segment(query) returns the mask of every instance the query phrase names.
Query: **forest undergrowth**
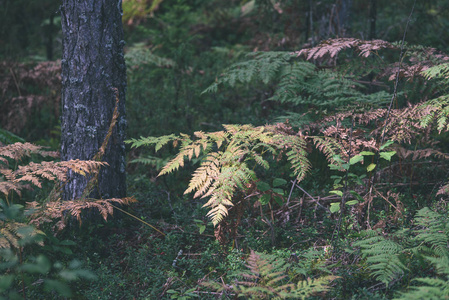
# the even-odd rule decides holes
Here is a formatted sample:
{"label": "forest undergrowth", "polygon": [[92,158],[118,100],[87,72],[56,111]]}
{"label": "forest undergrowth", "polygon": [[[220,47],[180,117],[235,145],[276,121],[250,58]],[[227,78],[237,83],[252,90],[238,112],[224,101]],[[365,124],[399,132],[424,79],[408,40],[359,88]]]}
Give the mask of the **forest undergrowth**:
{"label": "forest undergrowth", "polygon": [[[259,12],[273,11],[280,18],[296,16],[286,0],[283,12],[270,1],[248,1],[238,23],[234,11],[223,4],[213,7],[204,3],[206,11],[213,10],[220,18],[200,14],[198,25],[184,26],[196,12],[181,0],[152,20],[159,30],[141,26],[147,15],[157,12],[162,1],[153,1],[149,8],[139,1],[128,1],[124,17],[131,42],[126,51],[128,79],[128,199],[89,199],[89,189],[94,187],[99,169],[107,167],[100,159],[107,145],[107,138],[92,161],[58,161],[58,148],[59,87],[59,63],[1,63],[0,150],[0,299],[407,299],[449,299],[449,240],[448,175],[449,55],[433,48],[401,42],[347,38],[326,39],[315,45],[313,35],[300,51],[291,50],[303,36],[282,40],[279,35],[263,32],[258,36],[243,35],[244,44],[233,34],[244,26],[255,26]],[[69,171],[88,177],[90,184],[80,200],[60,201],[60,191]],[[222,45],[210,37],[219,33],[223,35]],[[28,143],[38,131],[40,139]],[[152,36],[142,43],[140,36]]]}
{"label": "forest undergrowth", "polygon": [[[326,41],[314,48],[289,53],[277,52],[253,53],[241,62],[229,67],[204,93],[217,93],[223,88],[246,89],[251,84],[271,85],[273,96],[269,99],[289,108],[287,116],[278,116],[285,121],[271,125],[225,125],[221,131],[151,137],[128,140],[132,147],[148,149],[132,162],[152,169],[159,166],[161,173],[151,179],[139,172],[130,175],[129,186],[134,198],[102,200],[57,201],[57,189],[50,190],[51,182],[64,182],[67,169],[92,177],[103,163],[74,161],[68,162],[40,161],[39,156],[56,157],[56,153],[22,142],[1,146],[2,225],[1,238],[3,269],[1,292],[14,298],[27,297],[48,291],[54,295],[111,299],[118,294],[124,297],[188,299],[193,298],[215,298],[290,299],[335,298],[418,299],[432,295],[436,298],[445,298],[449,292],[447,277],[449,273],[447,186],[445,174],[447,122],[448,57],[431,49],[408,45],[400,67],[381,58],[401,50],[399,44],[351,39],[335,39]],[[118,220],[106,223],[81,218],[81,210],[95,206],[106,221],[116,204],[131,204],[135,198],[140,201],[127,209]],[[185,183],[184,199],[176,199],[168,187],[173,184],[173,179]],[[66,229],[69,214],[80,220],[80,228],[73,224]],[[397,77],[402,80],[402,92],[391,92]],[[376,84],[370,87],[362,79],[370,75]],[[42,199],[26,204],[17,195],[25,199]],[[2,134],[14,140],[14,135],[4,130]],[[189,183],[183,179],[187,173],[193,174]],[[73,286],[72,280],[88,279]],[[300,112],[308,110],[306,119]],[[34,186],[37,192],[26,191]],[[190,161],[195,169],[185,165]]]}

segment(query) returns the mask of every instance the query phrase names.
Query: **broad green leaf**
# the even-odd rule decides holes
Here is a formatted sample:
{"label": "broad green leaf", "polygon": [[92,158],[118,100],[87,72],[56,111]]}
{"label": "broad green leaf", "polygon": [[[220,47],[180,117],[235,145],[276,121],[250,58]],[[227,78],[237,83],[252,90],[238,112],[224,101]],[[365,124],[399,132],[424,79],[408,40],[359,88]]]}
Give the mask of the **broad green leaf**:
{"label": "broad green leaf", "polygon": [[206,227],[205,225],[201,225],[199,228],[199,233],[201,234],[205,231]]}
{"label": "broad green leaf", "polygon": [[391,145],[395,142],[390,140],[388,141],[383,145],[378,149],[381,150],[382,150]]}
{"label": "broad green leaf", "polygon": [[341,197],[343,196],[343,193],[342,192],[337,190],[334,190],[329,192],[331,194],[335,194]]}
{"label": "broad green leaf", "polygon": [[352,190],[351,189],[350,193],[357,198],[359,202],[364,202],[364,200],[360,195],[360,194]]}
{"label": "broad green leaf", "polygon": [[365,156],[373,155],[376,153],[369,151],[363,151],[358,154]]}
{"label": "broad green leaf", "polygon": [[60,295],[66,297],[71,297],[72,295],[70,288],[67,284],[61,281],[57,280],[45,279],[44,282],[44,289],[49,292],[51,291],[55,291]]}
{"label": "broad green leaf", "polygon": [[349,160],[350,165],[353,165],[363,160],[363,156],[359,154],[360,155],[356,155],[350,159],[350,162]]}
{"label": "broad green leaf", "polygon": [[340,203],[338,202],[336,203],[331,203],[330,207],[330,211],[331,213],[335,213],[339,211],[340,209]]}
{"label": "broad green leaf", "polygon": [[351,206],[359,203],[359,201],[357,200],[351,200],[347,202],[346,201],[346,205]]}
{"label": "broad green leaf", "polygon": [[260,182],[257,183],[257,188],[262,192],[264,192],[270,190],[271,188],[269,184],[265,182],[260,181]]}
{"label": "broad green leaf", "polygon": [[388,161],[391,161],[391,157],[396,154],[396,151],[391,151],[387,152],[380,152],[380,157]]}
{"label": "broad green leaf", "polygon": [[284,179],[280,178],[275,178],[273,181],[273,187],[278,187],[286,184],[288,182]]}
{"label": "broad green leaf", "polygon": [[13,281],[14,277],[14,275],[2,275],[4,276],[0,276],[0,293],[2,293],[8,289],[11,285]]}
{"label": "broad green leaf", "polygon": [[370,172],[376,167],[376,164],[372,163],[367,167],[367,171]]}
{"label": "broad green leaf", "polygon": [[273,197],[276,202],[279,206],[282,206],[283,204],[283,200],[282,198],[278,196],[275,196]]}
{"label": "broad green leaf", "polygon": [[279,188],[273,188],[272,191],[277,194],[284,195],[284,190]]}

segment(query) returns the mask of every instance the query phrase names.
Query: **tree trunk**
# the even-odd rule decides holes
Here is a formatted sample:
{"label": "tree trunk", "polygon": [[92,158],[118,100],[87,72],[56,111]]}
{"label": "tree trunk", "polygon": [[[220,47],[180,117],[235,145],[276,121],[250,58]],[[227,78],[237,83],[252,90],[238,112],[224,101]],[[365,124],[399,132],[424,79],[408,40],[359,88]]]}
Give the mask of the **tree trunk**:
{"label": "tree trunk", "polygon": [[[63,40],[62,71],[62,119],[61,156],[62,160],[78,159],[85,160],[91,160],[98,151],[107,134],[111,121],[116,101],[115,90],[119,93],[118,119],[114,128],[103,158],[109,165],[100,171],[97,188],[92,191],[90,197],[101,198],[124,197],[126,193],[125,170],[125,151],[124,142],[126,125],[125,110],[126,70],[123,53],[124,44],[121,17],[121,1],[101,0],[62,0],[61,16]],[[64,186],[63,199],[75,199],[81,196],[87,183],[87,179],[81,176],[70,173],[68,183]]]}

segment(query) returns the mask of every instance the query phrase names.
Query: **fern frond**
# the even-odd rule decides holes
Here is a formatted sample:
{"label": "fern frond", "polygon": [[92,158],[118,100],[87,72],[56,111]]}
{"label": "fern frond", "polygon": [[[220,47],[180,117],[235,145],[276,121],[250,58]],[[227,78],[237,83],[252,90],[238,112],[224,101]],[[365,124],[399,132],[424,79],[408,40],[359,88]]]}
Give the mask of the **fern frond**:
{"label": "fern frond", "polygon": [[126,140],[125,143],[130,144],[132,148],[136,148],[144,146],[150,146],[155,145],[155,150],[156,152],[162,148],[165,145],[170,142],[174,142],[182,139],[178,136],[177,135],[171,134],[172,135],[168,135],[159,137],[141,137],[138,139],[134,139]]}
{"label": "fern frond", "polygon": [[447,216],[437,212],[433,211],[426,207],[417,212],[415,219],[416,224],[425,228],[418,230],[418,234],[415,239],[422,242],[428,243],[436,255],[442,257],[449,257],[448,243],[449,241],[449,222]]}
{"label": "fern frond", "polygon": [[45,233],[35,228],[24,223],[16,222],[4,222],[0,221],[1,228],[0,229],[0,248],[15,248],[17,249],[24,246],[29,240],[38,241],[39,245],[43,246],[42,237],[45,236]]}
{"label": "fern frond", "polygon": [[131,73],[135,66],[148,65],[155,65],[160,68],[165,67],[172,67],[176,65],[176,64],[173,60],[161,57],[156,55],[142,43],[138,43],[131,46],[128,50],[125,55],[125,59]]}
{"label": "fern frond", "polygon": [[443,89],[448,89],[449,87],[449,63],[443,63],[438,65],[437,65],[427,69],[427,70],[423,71],[422,73],[427,80],[436,79],[438,79],[441,84],[443,84]]}
{"label": "fern frond", "polygon": [[286,265],[285,262],[274,264],[274,259],[269,256],[258,254],[252,250],[247,260],[247,267],[250,273],[244,273],[240,274],[247,281],[238,281],[235,290],[240,296],[252,299],[286,299],[289,295],[293,296],[290,292],[294,285],[283,282],[286,277],[285,272]]}
{"label": "fern frond", "polygon": [[340,143],[335,139],[328,137],[313,136],[312,139],[315,144],[317,149],[323,153],[330,164],[340,165],[339,164],[341,163],[334,158],[340,155],[341,157],[345,157],[347,155],[341,143]]}
{"label": "fern frond", "polygon": [[311,167],[309,159],[308,161],[306,147],[307,149],[307,143],[304,137],[300,136],[292,135],[276,135],[273,142],[281,149],[290,149],[286,154],[287,158],[291,165],[295,176],[300,181],[304,179]]}
{"label": "fern frond", "polygon": [[315,59],[319,59],[327,55],[328,55],[332,58],[338,55],[341,51],[345,49],[354,48],[359,51],[361,56],[368,57],[372,52],[376,52],[381,49],[388,48],[395,48],[395,46],[387,42],[382,40],[378,40],[366,41],[353,38],[339,38],[335,39],[329,39],[322,42],[317,46],[312,48],[303,49],[294,53],[298,56],[305,55],[307,60]]}
{"label": "fern frond", "polygon": [[208,202],[202,206],[211,208],[207,215],[211,218],[213,224],[216,225],[223,220],[223,219],[228,213],[227,206],[233,206],[232,199],[236,188],[239,188],[243,190],[247,188],[246,185],[252,180],[254,180],[255,176],[254,172],[247,167],[245,163],[236,163],[238,164],[222,166],[220,172],[212,186],[209,189],[203,196],[204,197],[211,195],[211,197]]}
{"label": "fern frond", "polygon": [[199,197],[206,193],[213,182],[218,178],[220,171],[220,161],[219,163],[220,153],[210,153],[208,157],[202,163],[200,167],[195,171],[191,180],[188,189],[183,193],[186,194],[196,190],[194,197],[195,198]]}
{"label": "fern frond", "polygon": [[43,224],[56,220],[57,222],[55,226],[57,230],[61,230],[66,227],[67,216],[75,217],[81,226],[82,221],[81,217],[83,210],[94,209],[98,211],[106,222],[109,216],[113,216],[114,204],[123,205],[129,205],[138,201],[133,197],[126,197],[124,198],[98,199],[70,200],[71,201],[63,201],[59,199],[55,201],[49,201],[42,205],[35,203],[28,203],[33,208],[33,212],[30,216],[30,224],[36,225],[38,227]]}
{"label": "fern frond", "polygon": [[30,157],[33,153],[44,157],[57,157],[60,155],[56,152],[52,151],[48,151],[42,150],[44,147],[31,144],[32,143],[18,143],[20,142],[0,147],[0,162],[8,166],[8,162],[7,157],[15,161],[19,161],[26,156],[26,157]]}
{"label": "fern frond", "polygon": [[438,278],[415,278],[414,281],[425,285],[417,286],[412,286],[410,291],[402,293],[399,297],[393,299],[395,300],[410,300],[433,299],[449,299],[449,277],[445,280]]}
{"label": "fern frond", "polygon": [[285,66],[292,57],[289,53],[283,52],[256,52],[247,54],[248,60],[235,64],[225,70],[221,76],[216,82],[206,89],[203,93],[210,92],[216,92],[219,85],[225,84],[233,87],[238,83],[248,83],[254,80],[260,80],[266,84],[275,78],[277,78],[277,75],[282,67]]}
{"label": "fern frond", "polygon": [[315,295],[318,293],[326,292],[330,290],[329,284],[336,279],[340,277],[336,276],[324,276],[316,279],[307,278],[307,280],[301,281],[298,282],[295,291],[295,299],[300,299],[304,300],[308,298],[313,295]]}
{"label": "fern frond", "polygon": [[255,252],[251,250],[251,252],[247,260],[247,266],[249,273],[245,273],[239,274],[247,281],[238,281],[237,285],[234,289],[239,296],[251,299],[305,299],[318,294],[330,290],[329,283],[339,277],[336,276],[326,276],[314,279],[309,278],[304,281],[299,281],[295,284],[289,283],[289,279],[286,270],[292,266],[286,264],[284,260],[271,255],[261,254]]}
{"label": "fern frond", "polygon": [[352,244],[357,247],[361,247],[362,254],[369,266],[368,267],[373,271],[372,274],[378,280],[382,282],[388,286],[398,275],[402,274],[408,268],[401,262],[400,255],[404,249],[403,246],[380,235],[375,235]]}

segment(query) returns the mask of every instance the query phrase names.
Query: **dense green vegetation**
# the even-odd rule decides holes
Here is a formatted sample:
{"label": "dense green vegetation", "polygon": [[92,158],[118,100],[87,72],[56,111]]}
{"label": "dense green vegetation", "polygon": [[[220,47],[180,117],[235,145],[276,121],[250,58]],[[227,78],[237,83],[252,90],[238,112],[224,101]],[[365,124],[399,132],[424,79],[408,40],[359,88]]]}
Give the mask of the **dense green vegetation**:
{"label": "dense green vegetation", "polygon": [[[59,42],[57,3],[51,0],[28,6],[22,1],[0,1],[0,59],[0,257],[0,299],[262,299],[447,299],[449,295],[449,186],[447,182],[449,91],[449,36],[444,34],[449,22],[447,1],[334,1],[266,0],[240,1],[154,0],[123,0],[123,21],[126,36],[128,147],[128,199],[82,199],[60,202],[57,194],[68,170],[94,178],[102,162],[58,161],[60,82]],[[343,4],[352,3],[347,15]]]}

